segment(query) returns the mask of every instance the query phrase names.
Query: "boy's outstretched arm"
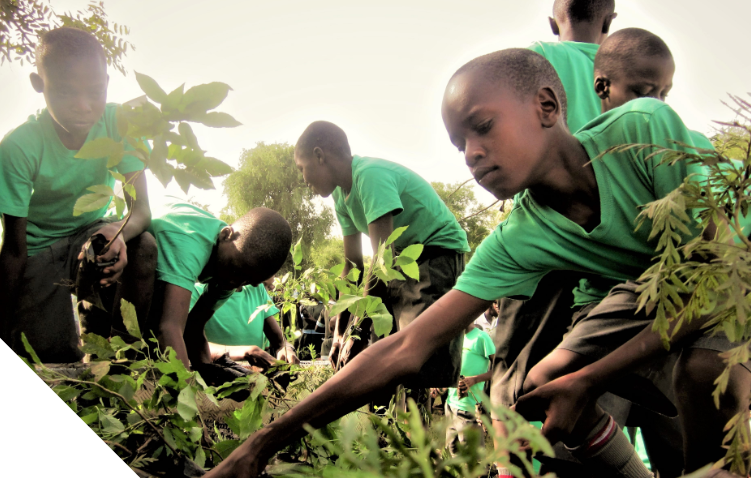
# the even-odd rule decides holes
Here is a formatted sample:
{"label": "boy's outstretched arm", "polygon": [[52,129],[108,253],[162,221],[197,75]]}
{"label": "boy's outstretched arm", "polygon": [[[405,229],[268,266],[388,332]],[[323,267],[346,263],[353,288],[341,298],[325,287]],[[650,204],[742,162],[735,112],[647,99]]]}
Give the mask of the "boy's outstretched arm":
{"label": "boy's outstretched arm", "polygon": [[[19,295],[27,260],[27,250],[26,231],[27,219],[23,217],[18,217],[2,214],[3,226],[3,239],[0,251],[0,302],[7,313],[1,315],[6,318],[15,311],[16,299]],[[10,344],[9,331],[5,330],[7,321],[0,319],[0,338]]]}
{"label": "boy's outstretched arm", "polygon": [[448,343],[454,337],[463,333],[465,328],[491,303],[453,289],[421,314],[409,327],[376,343],[364,351],[311,395],[278,419],[252,436],[216,468],[207,474],[206,478],[237,477],[255,477],[262,471],[271,456],[292,440],[304,435],[303,424],[307,423],[314,427],[320,427],[369,402],[376,392],[391,388],[408,376],[418,373],[422,365],[439,347]]}
{"label": "boy's outstretched arm", "polygon": [[185,367],[189,369],[190,365],[185,341],[183,337],[185,330],[190,308],[191,292],[184,288],[167,282],[164,289],[164,298],[161,311],[156,311],[159,315],[159,322],[156,326],[157,340],[158,338],[160,348],[164,350],[169,346],[174,349],[179,359],[184,363]]}
{"label": "boy's outstretched arm", "polygon": [[[125,195],[128,208],[132,208],[131,216],[121,234],[113,243],[108,252],[98,258],[99,262],[105,262],[116,260],[115,264],[106,268],[102,271],[104,276],[100,282],[104,286],[109,286],[115,284],[122,274],[123,270],[127,264],[127,242],[147,230],[151,222],[151,215],[148,198],[145,174],[139,171],[125,175],[126,180],[135,186],[136,198],[134,202],[129,195]],[[120,228],[124,220],[105,225],[94,234],[102,234],[108,241],[112,239]],[[79,260],[83,258],[83,252],[79,256]]]}

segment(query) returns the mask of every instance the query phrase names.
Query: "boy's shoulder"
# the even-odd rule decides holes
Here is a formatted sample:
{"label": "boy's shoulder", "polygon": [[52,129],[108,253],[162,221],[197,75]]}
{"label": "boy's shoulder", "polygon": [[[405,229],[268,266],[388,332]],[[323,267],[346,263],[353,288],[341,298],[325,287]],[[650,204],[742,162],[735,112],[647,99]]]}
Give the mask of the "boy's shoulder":
{"label": "boy's shoulder", "polygon": [[[672,122],[681,120],[673,109],[664,102],[653,98],[640,98],[632,100],[621,106],[600,115],[585,125],[578,131],[574,135],[581,140],[604,133],[615,126],[619,132],[628,133],[648,128],[653,121],[667,121]],[[624,130],[621,128],[629,128]]]}
{"label": "boy's shoulder", "polygon": [[210,213],[198,207],[188,203],[176,201],[166,204],[160,214],[152,220],[151,230],[157,234],[164,231],[177,232],[182,232],[186,234],[190,234],[201,231],[207,223],[215,223],[223,227],[227,224]]}

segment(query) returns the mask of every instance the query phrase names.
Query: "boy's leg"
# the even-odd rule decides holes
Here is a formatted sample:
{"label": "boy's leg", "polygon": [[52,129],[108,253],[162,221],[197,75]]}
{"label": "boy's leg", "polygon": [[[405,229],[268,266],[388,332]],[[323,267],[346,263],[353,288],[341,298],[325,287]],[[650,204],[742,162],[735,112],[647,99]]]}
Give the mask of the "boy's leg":
{"label": "boy's leg", "polygon": [[[751,374],[746,365],[735,365],[732,369],[726,392],[720,396],[720,407],[716,409],[712,395],[715,388],[714,380],[725,370],[725,365],[716,350],[701,348],[684,348],[675,369],[674,380],[679,415],[684,432],[684,455],[685,471],[690,472],[724,457],[726,451],[720,447],[727,432],[722,429],[733,416],[741,412],[748,412],[751,387]],[[748,428],[748,420],[742,420],[742,426]],[[706,340],[718,339],[718,337],[707,337]],[[695,345],[703,346],[701,339]]]}

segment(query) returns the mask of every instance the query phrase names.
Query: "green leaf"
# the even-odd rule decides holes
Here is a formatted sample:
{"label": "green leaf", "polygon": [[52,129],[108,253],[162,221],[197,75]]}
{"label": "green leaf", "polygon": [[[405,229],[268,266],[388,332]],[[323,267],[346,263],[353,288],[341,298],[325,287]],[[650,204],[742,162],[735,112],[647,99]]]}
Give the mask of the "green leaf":
{"label": "green leaf", "polygon": [[116,213],[116,217],[121,218],[122,217],[125,209],[126,204],[124,200],[118,196],[114,196],[113,199],[115,203]]}
{"label": "green leaf", "polygon": [[215,158],[209,157],[203,157],[193,168],[205,170],[210,176],[221,176],[229,174],[233,172],[233,168],[227,164]]}
{"label": "green leaf", "polygon": [[205,465],[206,458],[204,450],[199,446],[197,449],[196,454],[194,460],[195,464],[202,469],[206,466]]}
{"label": "green leaf", "polygon": [[219,82],[213,82],[206,84],[198,85],[191,88],[186,91],[180,103],[180,110],[186,112],[204,112],[216,108],[223,102],[231,88],[227,84]]}
{"label": "green leaf", "polygon": [[53,389],[58,396],[65,402],[69,401],[75,398],[80,394],[80,390],[74,388],[69,386],[64,385],[60,385],[53,388]]}
{"label": "green leaf", "polygon": [[412,259],[416,261],[420,256],[425,246],[421,244],[414,244],[407,247],[400,252],[400,257],[407,257]]}
{"label": "green leaf", "polygon": [[99,412],[100,427],[102,432],[109,435],[116,435],[123,432],[125,429],[124,425],[118,420],[112,416],[103,412],[101,409]]}
{"label": "green leaf", "polygon": [[178,401],[177,410],[179,414],[184,420],[189,421],[193,419],[197,415],[198,411],[195,399],[195,390],[191,385],[181,390],[178,396]]}
{"label": "green leaf", "polygon": [[219,442],[214,445],[213,449],[219,453],[222,459],[226,459],[242,442],[238,440],[225,440]]}
{"label": "green leaf", "polygon": [[167,94],[157,83],[157,82],[150,77],[146,75],[135,72],[136,79],[141,89],[151,100],[161,104],[167,100]]}
{"label": "green leaf", "polygon": [[128,194],[133,200],[136,200],[136,191],[135,187],[131,184],[126,183],[122,185],[124,192]]}
{"label": "green leaf", "polygon": [[184,87],[184,83],[177,88],[168,94],[164,102],[161,103],[162,110],[176,110],[178,107],[183,97]]}
{"label": "green leaf", "polygon": [[107,359],[114,357],[115,353],[109,341],[103,337],[92,333],[85,333],[81,335],[83,343],[81,350],[86,353],[94,355],[101,359]]}
{"label": "green leaf", "polygon": [[411,262],[413,263],[405,264],[401,265],[401,269],[404,274],[409,277],[416,281],[420,281],[419,266],[417,262]]}
{"label": "green leaf", "polygon": [[337,277],[341,275],[344,269],[345,265],[343,262],[339,264],[334,266],[330,269],[330,271],[333,275]]}
{"label": "green leaf", "polygon": [[107,168],[113,168],[120,164],[123,158],[124,154],[124,149],[122,143],[117,143],[117,146],[113,152],[109,156],[107,164]]}
{"label": "green leaf", "polygon": [[352,295],[342,295],[335,305],[332,306],[330,313],[331,316],[337,315],[352,306],[357,304],[357,302],[362,300],[366,300],[366,298],[362,296]]}
{"label": "green leaf", "polygon": [[106,158],[116,151],[118,147],[122,148],[122,144],[108,137],[100,137],[85,143],[77,153],[75,158],[88,160]]}
{"label": "green leaf", "polygon": [[89,370],[94,376],[94,381],[98,382],[109,372],[111,363],[106,361],[101,361],[93,363]]}
{"label": "green leaf", "polygon": [[189,123],[184,122],[180,122],[178,126],[178,131],[185,142],[187,146],[189,146],[194,149],[199,150],[201,149],[198,144],[197,139]]}
{"label": "green leaf", "polygon": [[137,338],[142,338],[134,305],[124,299],[121,299],[121,306],[120,306],[122,318],[127,331],[131,335]]}
{"label": "green leaf", "polygon": [[86,190],[91,191],[95,193],[104,195],[108,196],[112,196],[115,194],[113,190],[110,186],[101,184],[103,185],[96,185],[86,188]]}
{"label": "green leaf", "polygon": [[390,334],[393,326],[393,317],[383,303],[379,303],[377,307],[373,312],[369,312],[368,317],[372,319],[374,332],[378,337],[384,337]]}
{"label": "green leaf", "polygon": [[29,355],[34,363],[38,364],[42,364],[38,356],[33,349],[29,343],[27,337],[26,339],[25,333],[21,332],[21,339],[25,350]]}
{"label": "green leaf", "polygon": [[126,182],[126,178],[123,175],[116,171],[110,170],[109,171],[110,175],[118,181],[122,182],[120,183],[124,183]]}
{"label": "green leaf", "polygon": [[235,120],[230,114],[219,112],[210,112],[195,118],[195,121],[210,127],[219,128],[229,128],[239,126],[243,124]]}
{"label": "green leaf", "polygon": [[299,265],[302,261],[303,257],[302,244],[301,246],[302,236],[297,242],[294,247],[293,250],[293,260],[295,266]]}
{"label": "green leaf", "polygon": [[91,194],[86,194],[78,198],[78,199],[74,205],[73,216],[79,216],[87,212],[96,211],[108,205],[111,200],[111,196],[105,194],[93,193]]}
{"label": "green leaf", "polygon": [[347,276],[347,279],[352,282],[356,282],[359,280],[361,272],[360,270],[356,268],[352,268],[349,272]]}
{"label": "green leaf", "polygon": [[384,244],[387,246],[395,242],[406,230],[409,226],[404,226],[398,228],[393,231]]}

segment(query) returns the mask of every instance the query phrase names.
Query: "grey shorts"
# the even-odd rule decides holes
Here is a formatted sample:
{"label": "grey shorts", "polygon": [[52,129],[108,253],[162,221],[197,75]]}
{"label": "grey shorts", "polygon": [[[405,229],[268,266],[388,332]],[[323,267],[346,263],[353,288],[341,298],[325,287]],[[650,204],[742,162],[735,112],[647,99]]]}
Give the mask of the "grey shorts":
{"label": "grey shorts", "polygon": [[118,219],[108,218],[95,221],[72,235],[59,240],[35,255],[28,257],[15,312],[6,321],[3,339],[17,354],[26,356],[20,333],[24,333],[42,362],[51,363],[67,363],[81,360],[84,354],[79,349],[79,335],[78,328],[74,315],[71,296],[79,262],[77,257],[83,245],[91,235],[106,224]]}
{"label": "grey shorts", "polygon": [[[411,323],[424,311],[441,297],[452,289],[464,268],[464,255],[460,253],[439,248],[426,247],[418,262],[420,275],[419,281],[409,278],[405,281],[390,281],[388,289],[388,300],[384,301],[394,317],[395,324],[394,331],[402,330]],[[460,374],[463,337],[461,333],[447,345],[440,348],[423,366],[418,375],[404,383],[405,388],[447,387],[456,385]]]}
{"label": "grey shorts", "polygon": [[[653,318],[642,311],[637,312],[637,300],[639,295],[636,291],[638,284],[630,281],[613,287],[608,296],[598,304],[584,307],[574,316],[569,333],[565,337],[558,348],[569,350],[597,360],[608,354],[652,324]],[[724,333],[709,335],[699,331],[686,339],[680,348],[691,348],[711,350],[719,353],[727,351],[737,345],[730,342]],[[751,372],[751,363],[747,362],[743,366]]]}

